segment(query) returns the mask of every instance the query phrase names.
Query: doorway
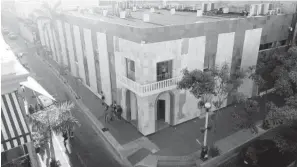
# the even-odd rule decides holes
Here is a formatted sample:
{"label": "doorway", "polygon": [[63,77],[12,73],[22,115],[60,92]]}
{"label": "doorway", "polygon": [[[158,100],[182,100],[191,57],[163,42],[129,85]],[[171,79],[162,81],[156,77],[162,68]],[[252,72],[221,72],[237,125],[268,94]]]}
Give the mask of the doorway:
{"label": "doorway", "polygon": [[161,120],[165,121],[166,106],[164,105],[166,105],[166,101],[164,100],[160,100],[160,98],[157,102],[157,120]]}

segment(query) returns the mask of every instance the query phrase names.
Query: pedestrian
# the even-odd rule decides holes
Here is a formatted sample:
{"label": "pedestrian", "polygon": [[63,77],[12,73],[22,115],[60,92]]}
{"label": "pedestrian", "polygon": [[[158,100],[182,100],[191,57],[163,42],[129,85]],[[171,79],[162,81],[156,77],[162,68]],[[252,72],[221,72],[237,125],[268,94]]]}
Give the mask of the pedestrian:
{"label": "pedestrian", "polygon": [[35,109],[34,108],[32,104],[30,104],[28,110],[30,114],[33,114]]}
{"label": "pedestrian", "polygon": [[117,111],[116,109],[117,113],[117,116],[119,120],[123,119],[121,117],[123,111],[121,106],[119,105],[117,105]]}
{"label": "pedestrian", "polygon": [[106,104],[105,113],[105,123],[110,123],[108,122],[112,121],[112,113],[109,106],[107,105]]}
{"label": "pedestrian", "polygon": [[66,141],[68,140],[68,136],[66,131],[64,131],[62,137],[63,135],[64,141],[64,145],[66,148]]}
{"label": "pedestrian", "polygon": [[112,108],[115,112],[117,108],[117,106],[116,101],[114,101],[112,105]]}
{"label": "pedestrian", "polygon": [[42,110],[44,109],[43,105],[42,105],[38,103],[39,109]]}
{"label": "pedestrian", "polygon": [[40,109],[39,105],[37,104],[35,104],[35,110],[37,113]]}

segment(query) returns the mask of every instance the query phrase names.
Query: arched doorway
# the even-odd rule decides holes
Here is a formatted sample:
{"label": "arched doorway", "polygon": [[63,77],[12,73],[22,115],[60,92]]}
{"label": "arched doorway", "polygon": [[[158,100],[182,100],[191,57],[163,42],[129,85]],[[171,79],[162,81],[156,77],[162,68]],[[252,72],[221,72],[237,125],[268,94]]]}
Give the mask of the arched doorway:
{"label": "arched doorway", "polygon": [[127,120],[131,122],[134,126],[138,127],[138,111],[137,102],[137,98],[135,93],[129,90],[127,90],[126,93],[126,104],[127,116]]}
{"label": "arched doorway", "polygon": [[174,94],[170,91],[166,91],[168,92],[163,92],[158,95],[155,102],[155,127],[156,131],[160,130],[169,126],[170,125],[172,125],[174,120]]}

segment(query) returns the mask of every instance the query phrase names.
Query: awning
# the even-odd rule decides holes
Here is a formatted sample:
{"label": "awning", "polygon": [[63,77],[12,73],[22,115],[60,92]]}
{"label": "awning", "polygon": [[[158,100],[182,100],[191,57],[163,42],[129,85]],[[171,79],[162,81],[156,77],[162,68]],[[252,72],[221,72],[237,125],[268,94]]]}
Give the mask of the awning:
{"label": "awning", "polygon": [[40,93],[40,94],[45,96],[55,101],[55,99],[40,85],[34,78],[30,77],[28,77],[27,81],[19,83],[22,85],[28,88],[29,88],[34,91]]}
{"label": "awning", "polygon": [[7,94],[1,95],[1,146],[1,152],[7,151],[8,150],[19,146],[29,142],[31,141],[31,138],[30,133],[22,112],[17,98],[15,92],[11,93]]}

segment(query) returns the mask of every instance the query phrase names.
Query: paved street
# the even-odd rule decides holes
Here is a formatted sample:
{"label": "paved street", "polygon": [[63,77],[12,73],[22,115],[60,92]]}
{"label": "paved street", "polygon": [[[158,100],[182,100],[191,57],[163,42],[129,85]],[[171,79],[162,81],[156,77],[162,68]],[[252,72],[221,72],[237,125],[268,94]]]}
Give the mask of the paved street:
{"label": "paved street", "polygon": [[[68,159],[71,166],[94,167],[102,166],[115,167],[121,166],[118,160],[119,158],[115,156],[115,153],[107,147],[108,143],[106,143],[99,136],[92,125],[91,121],[89,121],[85,114],[78,110],[77,106],[73,111],[73,115],[79,120],[82,126],[75,131],[75,136],[74,140],[70,144],[70,148],[68,151],[63,147]],[[32,56],[34,48],[29,53],[28,60],[29,66],[31,70],[32,75],[44,88],[58,100],[64,101],[65,100],[70,99],[66,92],[62,83],[51,72],[47,66],[42,62],[33,56]],[[20,38],[18,41],[8,41],[12,48],[18,50],[25,46]],[[61,146],[63,146],[63,142],[61,137],[58,137]]]}

